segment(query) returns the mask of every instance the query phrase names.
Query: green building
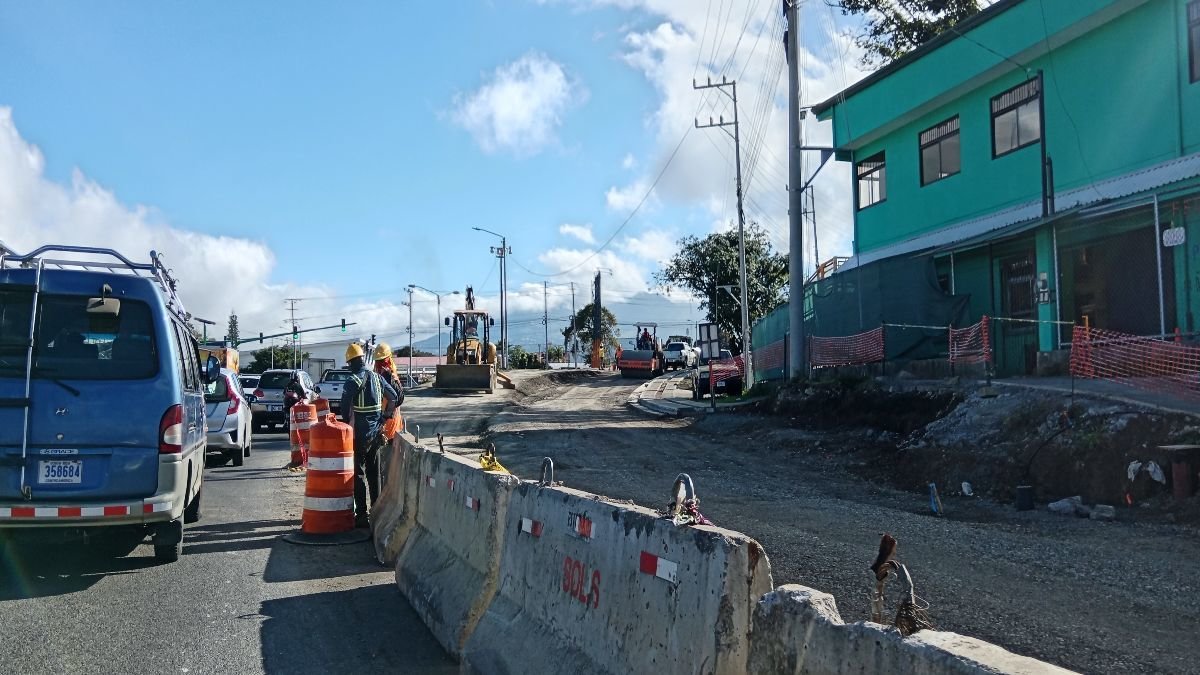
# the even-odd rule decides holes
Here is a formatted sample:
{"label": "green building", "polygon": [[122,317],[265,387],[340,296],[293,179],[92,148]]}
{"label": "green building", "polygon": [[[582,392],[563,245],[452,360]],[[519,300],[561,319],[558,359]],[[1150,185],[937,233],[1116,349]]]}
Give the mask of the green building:
{"label": "green building", "polygon": [[[1200,307],[1200,0],[1002,0],[813,109],[819,119],[832,121],[838,160],[852,162],[855,200],[853,254],[832,278],[849,279],[874,264],[923,258],[936,291],[959,298],[957,321],[964,325],[987,315],[1004,319],[992,325],[996,364],[1001,373],[1026,373],[1060,362],[1074,323],[1142,335],[1195,334]],[[883,275],[882,284],[900,287],[915,280]],[[865,316],[862,328],[873,328],[873,316]]]}

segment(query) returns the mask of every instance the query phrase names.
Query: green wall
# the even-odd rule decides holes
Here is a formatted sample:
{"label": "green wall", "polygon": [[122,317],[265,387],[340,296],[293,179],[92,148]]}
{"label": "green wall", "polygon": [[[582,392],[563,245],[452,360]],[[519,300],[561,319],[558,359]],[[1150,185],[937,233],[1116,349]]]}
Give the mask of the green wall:
{"label": "green wall", "polygon": [[[1132,171],[1200,148],[1200,83],[1187,83],[1186,0],[1155,0],[1144,4],[1130,0],[1026,0],[969,33],[974,40],[1012,54],[1032,38],[1043,39],[1041,10],[1043,1],[1052,36],[1098,10],[1135,7],[1027,64],[1031,71],[1045,70],[1047,151],[1053,159],[1056,189],[1060,192]],[[864,252],[1014,205],[1040,199],[1040,148],[1038,144],[992,159],[990,98],[1026,79],[1028,74],[1014,66],[1010,71],[854,151],[858,160],[882,150],[886,152],[887,200],[857,212],[857,251]],[[846,123],[860,138],[923,101],[929,100],[962,78],[964,72],[981,69],[977,52],[989,53],[961,38],[900,70],[834,109],[839,144],[847,144]],[[961,173],[921,187],[918,133],[957,114],[960,118]],[[1177,39],[1147,39],[1175,34]],[[934,78],[931,68],[943,69]]]}

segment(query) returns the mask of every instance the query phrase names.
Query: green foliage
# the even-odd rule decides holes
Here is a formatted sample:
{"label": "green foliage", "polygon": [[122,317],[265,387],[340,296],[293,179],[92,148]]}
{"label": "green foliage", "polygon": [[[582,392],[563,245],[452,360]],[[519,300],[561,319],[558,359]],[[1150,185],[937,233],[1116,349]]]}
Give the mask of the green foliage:
{"label": "green foliage", "polygon": [[554,362],[561,362],[565,360],[566,355],[566,351],[565,347],[555,345],[551,345],[548,350],[549,356],[549,361]]}
{"label": "green foliage", "polygon": [[[706,314],[706,321],[718,323],[724,344],[737,354],[741,351],[741,311],[737,300],[718,286],[733,285],[736,296],[739,283],[738,234],[733,230],[711,234],[703,238],[688,236],[678,241],[679,249],[665,267],[654,275],[657,286],[662,289],[683,288],[702,299],[699,306]],[[784,302],[788,278],[787,254],[774,251],[764,230],[754,223],[747,225],[745,232],[750,325]],[[712,310],[715,296],[717,312]]]}
{"label": "green foliage", "polygon": [[[579,349],[581,355],[587,355],[591,353],[593,334],[593,303],[589,303],[577,312],[574,323],[580,344]],[[602,317],[602,331],[601,335],[602,345],[616,347],[620,334],[615,315],[602,303],[601,309]],[[563,329],[564,345],[570,345],[573,336],[572,327],[569,326]]]}
{"label": "green foliage", "polygon": [[[294,349],[290,346],[282,345],[277,345],[261,349],[254,353],[254,358],[249,364],[243,359],[240,371],[246,373],[261,373],[272,368],[293,368]],[[307,359],[311,354],[303,353],[302,358]]]}
{"label": "green foliage", "polygon": [[841,0],[835,3],[843,14],[861,16],[864,21],[862,31],[856,38],[856,42],[864,51],[862,62],[869,67],[882,66],[903,56],[963,20],[980,11],[979,0]]}
{"label": "green foliage", "polygon": [[[405,345],[404,347],[394,350],[393,354],[396,358],[409,356],[409,346]],[[412,349],[412,356],[416,357],[435,356],[433,353],[419,349]]]}
{"label": "green foliage", "polygon": [[229,317],[226,338],[230,345],[237,345],[240,339],[240,333],[239,329],[238,318],[236,314],[231,312]]}
{"label": "green foliage", "polygon": [[539,355],[540,354],[527,352],[521,345],[513,345],[509,347],[508,356],[508,369],[541,369],[545,367]]}

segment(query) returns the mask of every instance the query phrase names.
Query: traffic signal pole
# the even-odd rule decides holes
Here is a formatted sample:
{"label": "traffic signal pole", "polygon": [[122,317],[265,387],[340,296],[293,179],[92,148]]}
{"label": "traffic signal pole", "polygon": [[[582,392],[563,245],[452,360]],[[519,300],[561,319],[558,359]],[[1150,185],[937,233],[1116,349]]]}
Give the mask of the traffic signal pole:
{"label": "traffic signal pole", "polygon": [[291,331],[273,334],[265,335],[261,332],[257,338],[248,338],[237,341],[233,346],[236,348],[243,344],[257,340],[261,344],[264,340],[279,337],[292,337],[294,340],[299,334],[339,328],[345,329],[345,327],[357,325],[356,322],[345,322],[343,319],[342,324],[325,326],[307,329]]}

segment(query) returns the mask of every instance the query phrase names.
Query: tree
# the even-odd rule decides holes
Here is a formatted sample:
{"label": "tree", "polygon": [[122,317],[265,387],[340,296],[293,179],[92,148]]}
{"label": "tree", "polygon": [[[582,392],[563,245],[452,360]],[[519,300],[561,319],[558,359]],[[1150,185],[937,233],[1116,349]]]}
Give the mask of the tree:
{"label": "tree", "polygon": [[[261,373],[272,368],[291,368],[293,364],[294,350],[290,345],[274,345],[256,351],[252,362],[246,365],[244,361],[240,368],[241,372],[250,373]],[[302,353],[301,358],[306,359],[310,358],[310,353]]]}
{"label": "tree", "polygon": [[556,345],[550,345],[548,349],[548,360],[551,362],[561,362],[565,361],[566,351],[564,347]]}
{"label": "tree", "polygon": [[[580,343],[579,349],[582,355],[591,354],[593,335],[593,303],[589,303],[577,312],[573,325]],[[606,347],[616,347],[620,336],[615,315],[608,308],[603,306],[602,300],[602,331],[601,336],[602,344]],[[564,345],[570,345],[573,337],[573,329],[571,325],[563,329]]]}
{"label": "tree", "polygon": [[[724,342],[735,352],[742,351],[740,298],[738,240],[737,230],[711,234],[703,238],[689,236],[679,240],[679,248],[665,268],[655,273],[654,278],[658,287],[668,291],[673,287],[682,287],[702,299],[698,307],[705,312],[707,321],[717,323]],[[788,277],[787,254],[774,252],[765,230],[752,222],[745,230],[750,325],[784,301]],[[723,285],[733,285],[734,297],[718,287]],[[713,306],[713,297],[717,298],[716,313]]]}
{"label": "tree", "polygon": [[226,339],[230,344],[236,346],[240,339],[238,320],[236,313],[231,312],[229,317],[227,330]]}
{"label": "tree", "polygon": [[[410,347],[407,345],[399,349],[398,349],[393,352],[394,357],[403,357],[408,358]],[[412,348],[412,356],[417,357],[435,356],[435,354],[420,349]]]}
{"label": "tree", "polygon": [[854,40],[865,51],[862,61],[868,68],[882,66],[903,56],[963,20],[980,11],[980,0],[826,0],[839,7],[844,15],[860,15],[865,19],[862,31]]}

